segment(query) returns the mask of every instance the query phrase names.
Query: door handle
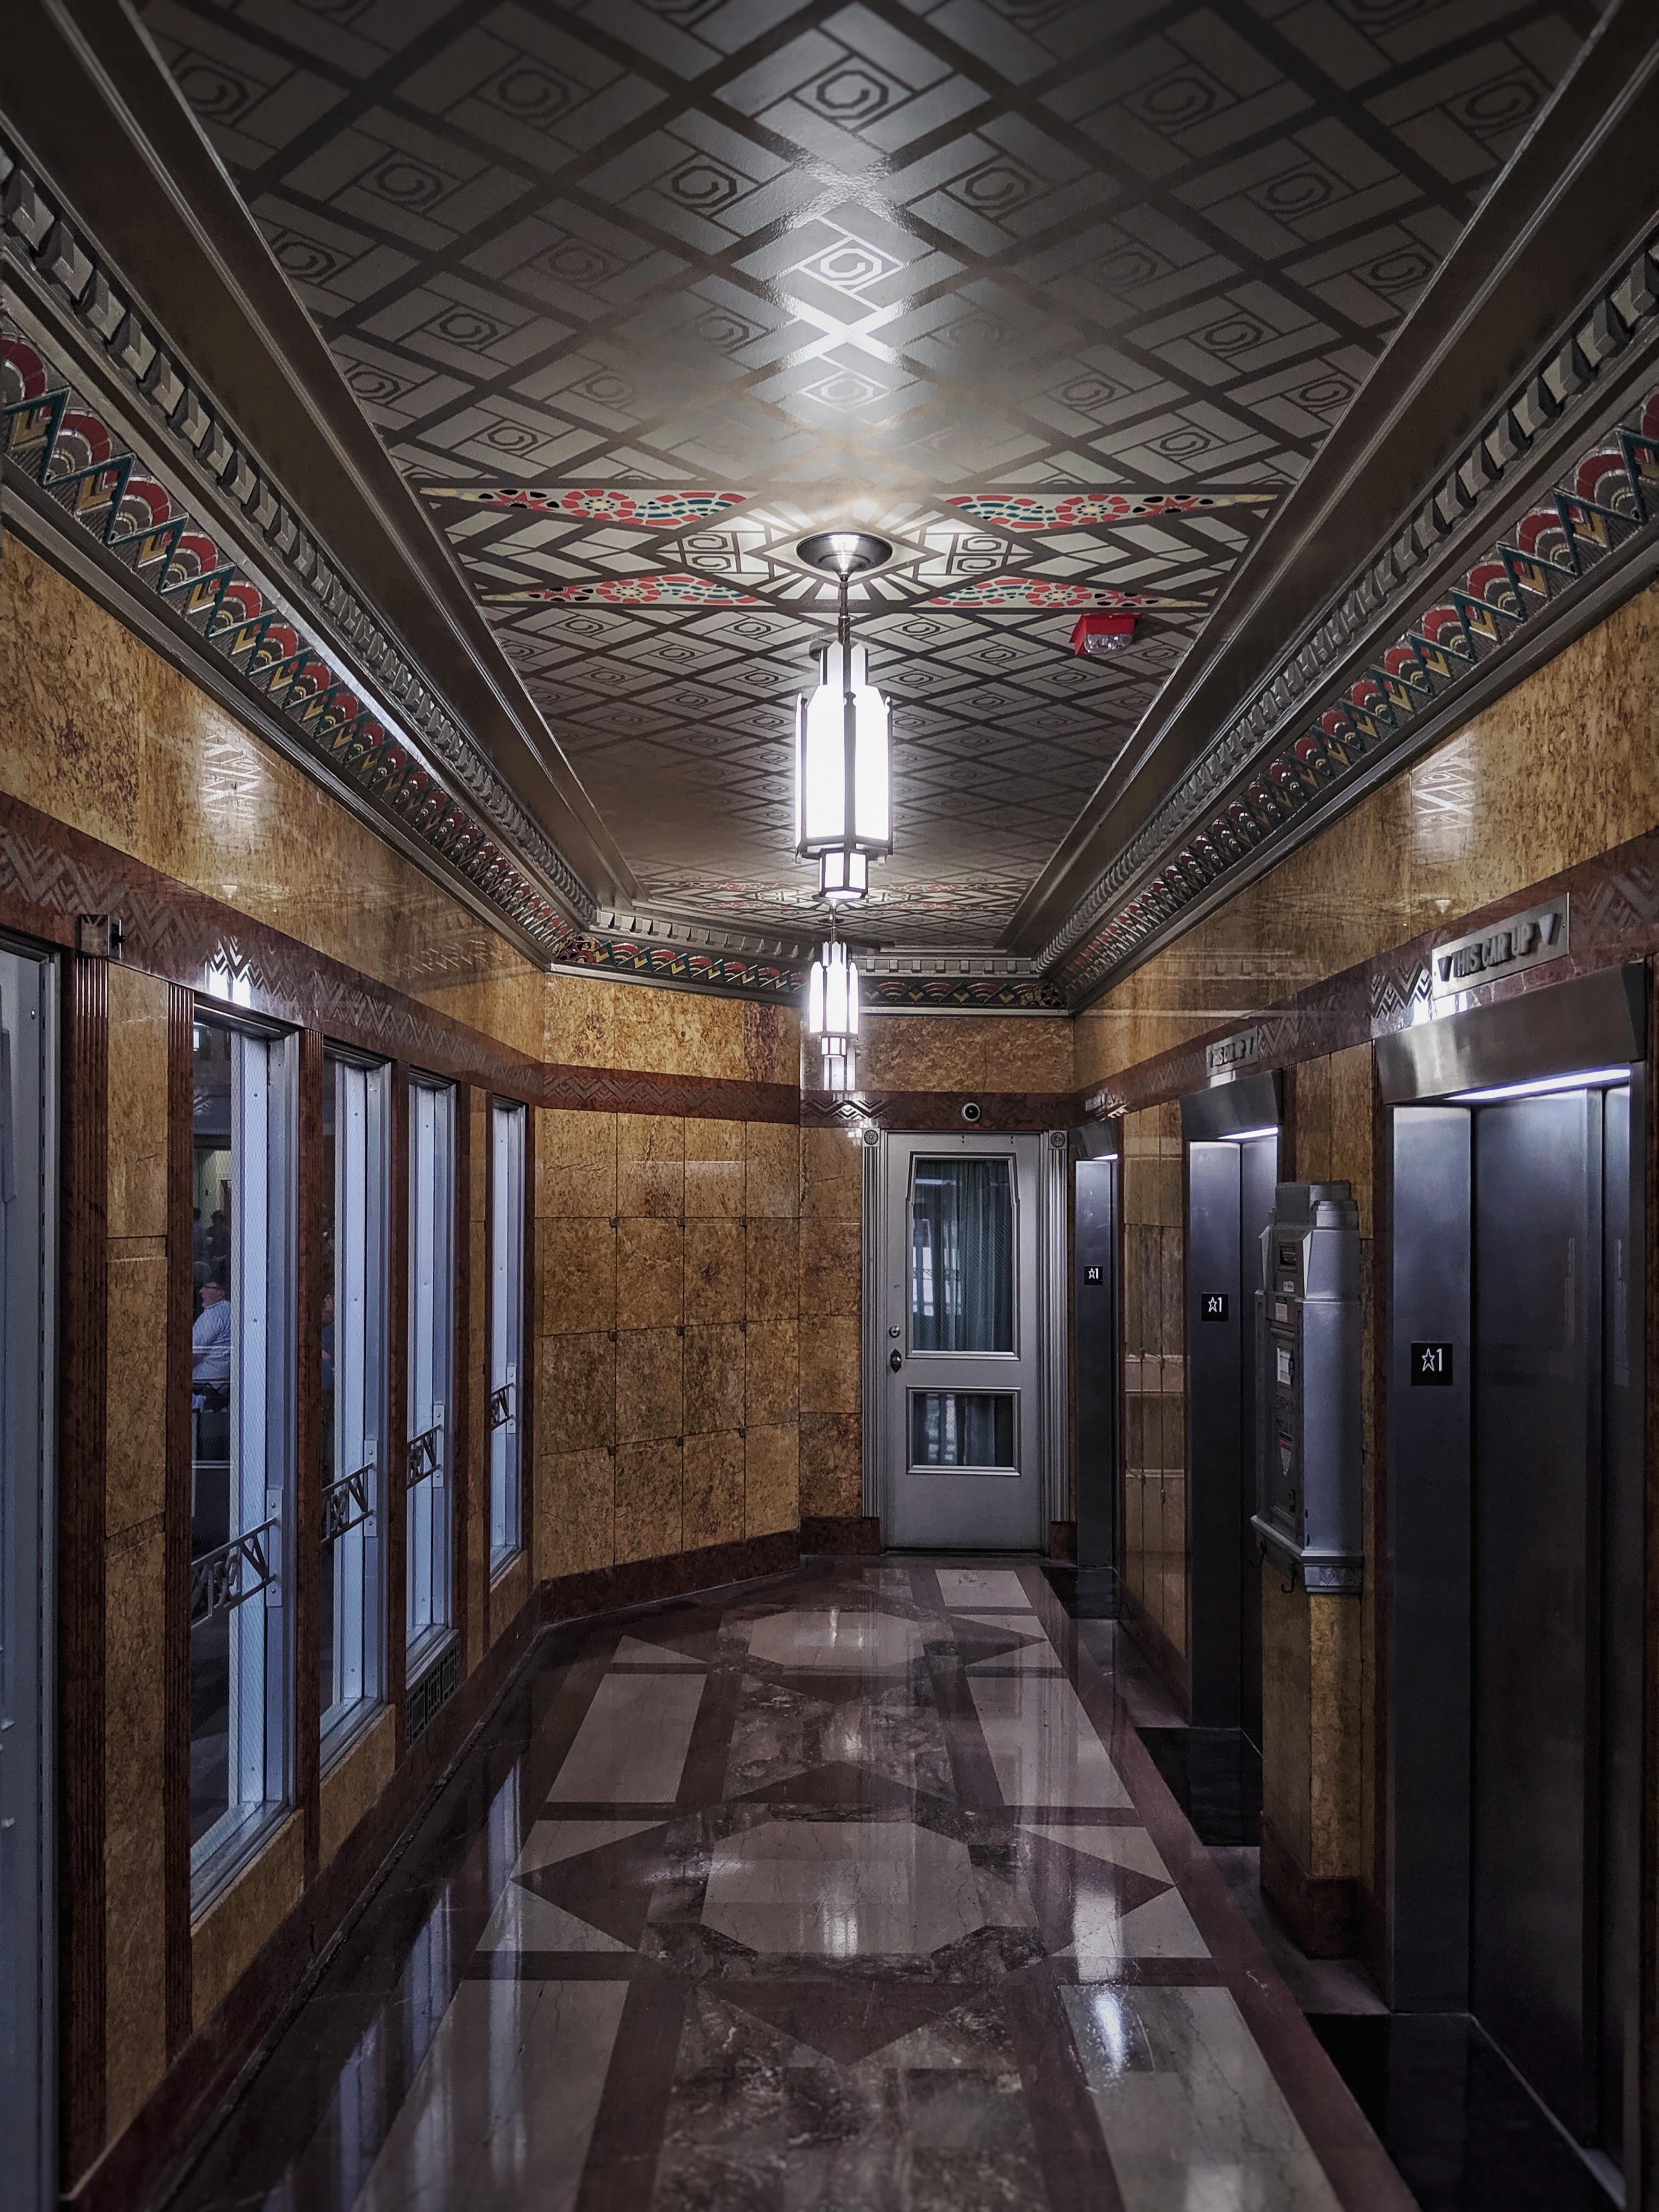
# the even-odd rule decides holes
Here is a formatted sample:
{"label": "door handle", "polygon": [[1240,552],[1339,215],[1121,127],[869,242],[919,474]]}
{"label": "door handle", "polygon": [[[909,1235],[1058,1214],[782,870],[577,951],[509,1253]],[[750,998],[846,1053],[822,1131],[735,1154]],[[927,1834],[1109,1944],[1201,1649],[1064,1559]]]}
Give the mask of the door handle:
{"label": "door handle", "polygon": [[903,1364],[903,1358],[900,1350],[895,1349],[890,1353],[889,1362],[890,1370],[895,1373],[899,1372]]}

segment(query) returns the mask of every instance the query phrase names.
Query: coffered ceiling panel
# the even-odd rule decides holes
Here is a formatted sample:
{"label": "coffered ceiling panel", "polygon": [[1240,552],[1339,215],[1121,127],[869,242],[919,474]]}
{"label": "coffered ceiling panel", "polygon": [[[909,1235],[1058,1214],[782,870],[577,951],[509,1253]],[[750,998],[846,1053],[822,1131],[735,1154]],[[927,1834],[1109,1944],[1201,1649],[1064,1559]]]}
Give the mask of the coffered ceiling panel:
{"label": "coffered ceiling panel", "polygon": [[[866,917],[872,935],[904,945],[990,945],[1191,642],[1224,580],[1329,430],[1595,20],[1591,0],[1218,0],[1207,7],[1135,0],[569,0],[537,6],[466,0],[153,0],[143,20],[367,412],[444,535],[652,902],[752,920],[808,901],[809,876],[789,855],[791,702],[833,616],[833,599],[794,551],[806,532],[854,523],[891,541],[893,563],[853,591],[857,631],[895,705],[896,845]],[[1078,611],[1133,607],[1134,641],[1106,663],[1069,653]]]}

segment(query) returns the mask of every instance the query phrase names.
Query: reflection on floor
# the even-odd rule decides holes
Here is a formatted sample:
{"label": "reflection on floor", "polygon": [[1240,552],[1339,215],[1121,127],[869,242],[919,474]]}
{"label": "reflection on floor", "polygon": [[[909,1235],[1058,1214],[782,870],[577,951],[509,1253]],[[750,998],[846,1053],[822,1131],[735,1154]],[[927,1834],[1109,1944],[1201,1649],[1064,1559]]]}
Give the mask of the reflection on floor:
{"label": "reflection on floor", "polygon": [[628,2208],[1123,2208],[1123,2212],[1322,2212],[1412,2201],[1147,1757],[1127,1706],[1036,1565],[815,1562],[796,1575],[547,1636],[477,1747],[314,1981],[261,2070],[203,2148],[178,2206],[381,2212],[628,2212]]}

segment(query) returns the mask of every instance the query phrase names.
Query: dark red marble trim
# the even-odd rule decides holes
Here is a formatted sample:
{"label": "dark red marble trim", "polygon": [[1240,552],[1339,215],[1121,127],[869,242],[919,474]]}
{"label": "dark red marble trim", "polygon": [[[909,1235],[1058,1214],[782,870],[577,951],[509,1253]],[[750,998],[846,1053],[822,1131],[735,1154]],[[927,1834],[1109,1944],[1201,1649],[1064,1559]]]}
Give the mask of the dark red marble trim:
{"label": "dark red marble trim", "polygon": [[95,2154],[103,2138],[106,2111],[106,1588],[108,1260],[106,1214],[109,1048],[107,966],[100,961],[74,956],[63,965],[62,1192],[60,1234],[58,1622],[58,1914],[60,2171],[77,2175]]}
{"label": "dark red marble trim", "polygon": [[[799,1094],[799,1120],[802,1127],[858,1129],[867,1127],[908,1133],[971,1129],[994,1133],[1036,1133],[1070,1127],[1081,1118],[1079,1094],[1070,1091],[1027,1093],[989,1091],[861,1091],[847,1095],[804,1091]],[[961,1108],[971,1100],[981,1109],[978,1121],[964,1121]]]}
{"label": "dark red marble trim", "polygon": [[842,1557],[878,1557],[882,1548],[879,1518],[852,1515],[831,1516],[803,1516],[799,1534],[799,1551],[804,1555]]}
{"label": "dark red marble trim", "polygon": [[535,1060],[16,799],[0,793],[0,925],[64,946],[73,945],[77,916],[107,914],[119,918],[126,933],[123,963],[210,994],[216,976],[234,978],[239,1003],[276,1021],[320,1030],[328,1038],[368,1054],[403,1060],[452,1080],[471,1080],[541,1107],[793,1123],[799,1115],[799,1095],[795,1084],[580,1067]]}
{"label": "dark red marble trim", "polygon": [[189,1790],[191,1732],[190,1623],[192,1471],[191,1384],[192,1274],[178,1259],[192,1249],[194,996],[176,984],[168,988],[167,1072],[167,1380],[163,1559],[163,1636],[164,1699],[162,1801],[165,2013],[167,2057],[170,2063],[188,2041],[192,2029],[191,1890]]}
{"label": "dark red marble trim", "polygon": [[469,1738],[527,1653],[540,1621],[538,1598],[532,1595],[513,1625],[461,1686],[410,1753],[401,1760],[385,1791],[285,1917],[210,2019],[196,2032],[131,2124],[62,2200],[78,2212],[127,2212],[156,2191],[242,2070],[313,1964],[374,1881],[384,1863],[460,1756]]}
{"label": "dark red marble trim", "polygon": [[801,1545],[799,1532],[790,1531],[550,1579],[540,1586],[544,1620],[551,1624],[791,1571],[799,1565]]}
{"label": "dark red marble trim", "polygon": [[1048,1557],[1057,1562],[1075,1563],[1077,1555],[1077,1525],[1075,1520],[1050,1521]]}
{"label": "dark red marble trim", "polygon": [[1260,1883],[1262,1893],[1279,1912],[1309,1958],[1335,1959],[1352,1955],[1357,1931],[1356,1885],[1352,1877],[1318,1877],[1304,1872],[1264,1812],[1261,1820]]}
{"label": "dark red marble trim", "polygon": [[1430,959],[1435,947],[1565,892],[1571,896],[1571,951],[1560,958],[1476,988],[1463,1001],[1470,1006],[1497,1002],[1659,951],[1659,830],[1649,830],[1583,863],[1468,912],[1261,1010],[1247,1023],[1231,1022],[1108,1078],[1085,1095],[1102,1101],[1086,1118],[1163,1104],[1208,1086],[1206,1047],[1246,1027],[1260,1031],[1258,1068],[1285,1067],[1405,1029],[1429,1002]]}
{"label": "dark red marble trim", "polygon": [[1655,1470],[1659,1468],[1659,1242],[1655,1236],[1655,1209],[1659,1204],[1659,981],[1650,972],[1644,1179],[1646,1219],[1644,1224],[1644,1404],[1647,1482],[1644,1689],[1639,1893],[1644,1901],[1640,1915],[1636,1989],[1639,2065],[1634,2116],[1638,2169],[1632,2201],[1645,2204],[1659,2201],[1659,2068],[1652,2056],[1659,2048],[1659,1933],[1653,1901],[1659,1894],[1659,1802],[1651,1780],[1659,1771],[1659,1514],[1654,1510]]}

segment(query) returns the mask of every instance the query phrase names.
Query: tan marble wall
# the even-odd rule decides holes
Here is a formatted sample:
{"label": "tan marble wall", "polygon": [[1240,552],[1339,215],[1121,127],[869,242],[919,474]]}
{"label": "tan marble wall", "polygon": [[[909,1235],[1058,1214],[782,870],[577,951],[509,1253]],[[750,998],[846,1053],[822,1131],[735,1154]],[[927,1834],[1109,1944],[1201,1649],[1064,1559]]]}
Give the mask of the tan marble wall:
{"label": "tan marble wall", "polygon": [[1361,1601],[1310,1595],[1268,1565],[1262,1567],[1264,1660],[1263,1776],[1265,1813],[1304,1872],[1312,1876],[1371,1878],[1375,1758],[1372,1697],[1376,1646],[1376,1582],[1380,1553],[1375,1523],[1377,1372],[1373,1310],[1374,1166],[1372,1048],[1368,1043],[1299,1065],[1294,1071],[1295,1176],[1300,1181],[1346,1181],[1351,1185],[1359,1214],[1363,1329],[1362,1518],[1368,1567]]}
{"label": "tan marble wall", "polygon": [[1634,599],[1249,889],[1244,890],[1079,1017],[1075,1025],[1076,1082],[1086,1086],[1230,1019],[1245,1020],[1294,991],[1460,915],[1589,858],[1659,822],[1659,749],[1654,743],[1652,699],[1659,693],[1659,586]]}
{"label": "tan marble wall", "polygon": [[1131,1599],[1174,1654],[1184,1656],[1187,1648],[1185,1267],[1181,1126],[1177,1109],[1162,1106],[1126,1117],[1122,1138],[1124,1385],[1125,1389],[1123,1579]]}
{"label": "tan marble wall", "polygon": [[251,1964],[272,1932],[300,1901],[304,1886],[303,1822],[293,1814],[277,1829],[269,1843],[196,1923],[192,1936],[192,1996],[194,2024],[198,2027],[208,2019]]}
{"label": "tan marble wall", "polygon": [[360,1821],[373,1808],[392,1779],[396,1757],[396,1733],[392,1711],[384,1709],[321,1778],[319,1815],[319,1864],[325,1866]]}
{"label": "tan marble wall", "polygon": [[549,1578],[787,1530],[798,1526],[799,1179],[799,1131],[792,1125],[556,1110],[538,1113],[536,1161],[539,1263],[535,1297],[536,1574]]}
{"label": "tan marble wall", "polygon": [[164,1686],[152,1660],[163,1641],[166,1442],[167,987],[152,977],[112,968],[109,975],[108,1328],[105,1656],[107,1701],[105,1752],[106,1823],[105,1836],[107,2097],[112,2133],[126,2124],[165,2069],[163,1860]]}
{"label": "tan marble wall", "polygon": [[[870,1090],[959,1091],[968,1096],[987,1091],[1032,1092],[1069,1091],[1073,1085],[1073,1024],[1068,1017],[994,1017],[878,1014],[866,1017],[860,1042],[859,1072],[860,1085]],[[817,1055],[809,1044],[803,1079],[809,1086],[817,1083]]]}
{"label": "tan marble wall", "polygon": [[862,1512],[861,1320],[863,1145],[855,1132],[806,1128],[799,1135],[802,1205],[799,1265],[800,1392],[800,1504],[803,1516],[844,1517]]}

